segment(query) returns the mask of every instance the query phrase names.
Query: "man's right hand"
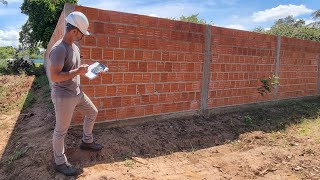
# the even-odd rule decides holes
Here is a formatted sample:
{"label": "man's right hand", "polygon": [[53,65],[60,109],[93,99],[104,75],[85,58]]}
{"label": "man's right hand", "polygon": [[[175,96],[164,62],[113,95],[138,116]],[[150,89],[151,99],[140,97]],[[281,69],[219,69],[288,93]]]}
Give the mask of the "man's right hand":
{"label": "man's right hand", "polygon": [[81,67],[77,68],[79,69],[77,70],[79,75],[83,75],[87,73],[89,65],[87,64],[83,64],[79,66]]}

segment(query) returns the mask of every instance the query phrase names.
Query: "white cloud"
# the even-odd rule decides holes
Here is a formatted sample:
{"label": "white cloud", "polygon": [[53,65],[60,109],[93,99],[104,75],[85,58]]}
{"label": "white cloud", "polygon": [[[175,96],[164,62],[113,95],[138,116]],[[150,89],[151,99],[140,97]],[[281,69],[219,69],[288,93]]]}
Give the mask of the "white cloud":
{"label": "white cloud", "polygon": [[148,14],[148,16],[156,17],[160,17],[156,14]]}
{"label": "white cloud", "polygon": [[305,24],[307,25],[315,22],[315,20],[313,19],[305,19]]}
{"label": "white cloud", "polygon": [[230,24],[232,25],[228,25],[225,27],[229,28],[242,30],[246,30],[246,29],[243,25],[235,24]]}
{"label": "white cloud", "polygon": [[19,30],[1,30],[0,28],[0,46],[11,46],[18,47],[19,41]]}
{"label": "white cloud", "polygon": [[300,15],[310,13],[314,11],[311,9],[306,8],[305,5],[298,5],[300,6],[290,4],[288,5],[280,5],[274,8],[263,10],[265,11],[261,11],[253,13],[253,21],[256,22],[264,22],[272,20],[275,20],[286,17],[290,15],[291,15],[294,17],[296,17]]}

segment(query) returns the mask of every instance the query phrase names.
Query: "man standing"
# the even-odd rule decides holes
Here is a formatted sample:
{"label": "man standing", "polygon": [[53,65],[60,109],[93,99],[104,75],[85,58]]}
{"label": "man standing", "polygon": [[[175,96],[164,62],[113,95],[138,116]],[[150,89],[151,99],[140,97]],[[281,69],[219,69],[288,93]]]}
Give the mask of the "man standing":
{"label": "man standing", "polygon": [[71,12],[66,19],[67,23],[66,28],[66,32],[63,38],[55,43],[50,52],[49,57],[49,61],[47,67],[47,74],[49,78],[51,86],[51,96],[55,110],[56,121],[53,136],[53,147],[55,163],[55,169],[60,172],[68,176],[72,176],[78,174],[77,169],[68,162],[65,155],[64,140],[71,122],[72,116],[74,111],[77,110],[81,111],[85,116],[83,126],[83,134],[82,141],[80,148],[84,150],[98,151],[103,148],[101,145],[94,142],[92,132],[96,117],[98,113],[98,110],[85,93],[80,90],[80,75],[83,75],[87,72],[88,64],[80,64],[80,55],[79,48],[73,43],[81,40],[84,35],[89,35],[88,29],[89,23],[87,18],[82,12]]}

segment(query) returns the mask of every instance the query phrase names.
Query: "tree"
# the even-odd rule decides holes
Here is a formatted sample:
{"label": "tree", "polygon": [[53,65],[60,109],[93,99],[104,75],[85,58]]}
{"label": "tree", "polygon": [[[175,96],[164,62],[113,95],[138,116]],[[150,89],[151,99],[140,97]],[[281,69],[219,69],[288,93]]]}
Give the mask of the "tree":
{"label": "tree", "polygon": [[4,47],[0,47],[0,60],[5,60],[10,58],[14,58],[15,52],[16,54],[16,49],[11,46],[8,46]]}
{"label": "tree", "polygon": [[264,33],[269,34],[283,36],[307,40],[320,41],[320,29],[309,27],[305,25],[305,21],[301,19],[297,20],[292,17],[293,16],[288,16],[288,17],[281,19],[277,20],[274,24],[270,29],[271,30],[261,30],[262,28],[261,27],[255,28],[254,32]]}
{"label": "tree", "polygon": [[256,27],[253,31],[255,32],[264,33],[267,31],[265,29],[260,26]]}
{"label": "tree", "polygon": [[20,8],[21,12],[29,16],[27,22],[22,26],[22,30],[19,34],[20,36],[19,40],[23,48],[29,48],[34,51],[38,46],[46,48],[50,40],[52,34],[55,28],[56,24],[63,9],[65,3],[77,4],[77,0],[31,0],[25,0]]}
{"label": "tree", "polygon": [[[207,20],[202,19],[199,19],[198,15],[199,15],[199,13],[197,14],[193,14],[190,16],[185,16],[183,15],[178,18],[179,19],[173,18],[171,18],[169,19],[176,20],[187,22],[202,24],[209,24],[205,21]],[[212,24],[214,23],[209,23]]]}
{"label": "tree", "polygon": [[4,0],[0,0],[1,3],[7,6],[8,2]]}
{"label": "tree", "polygon": [[320,28],[320,9],[318,10],[316,10],[316,11],[312,13],[312,18],[316,21],[314,22],[309,24],[308,26],[316,28]]}

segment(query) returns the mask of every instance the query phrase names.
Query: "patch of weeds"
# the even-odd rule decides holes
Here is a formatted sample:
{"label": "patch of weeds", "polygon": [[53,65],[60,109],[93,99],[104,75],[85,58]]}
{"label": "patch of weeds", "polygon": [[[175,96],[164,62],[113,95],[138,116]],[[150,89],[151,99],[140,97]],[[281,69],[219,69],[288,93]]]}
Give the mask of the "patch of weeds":
{"label": "patch of weeds", "polygon": [[198,149],[194,148],[192,144],[190,142],[191,149],[189,150],[193,153]]}
{"label": "patch of weeds", "polygon": [[136,163],[134,161],[128,158],[126,158],[124,164],[126,167],[131,167]]}
{"label": "patch of weeds", "polygon": [[253,123],[253,121],[250,115],[246,115],[245,117],[244,115],[244,123],[247,125],[252,125]]}
{"label": "patch of weeds", "polygon": [[19,159],[24,156],[26,152],[27,152],[29,148],[28,147],[24,147],[26,148],[17,149],[11,154],[8,156],[7,161],[9,164],[18,159]]}

